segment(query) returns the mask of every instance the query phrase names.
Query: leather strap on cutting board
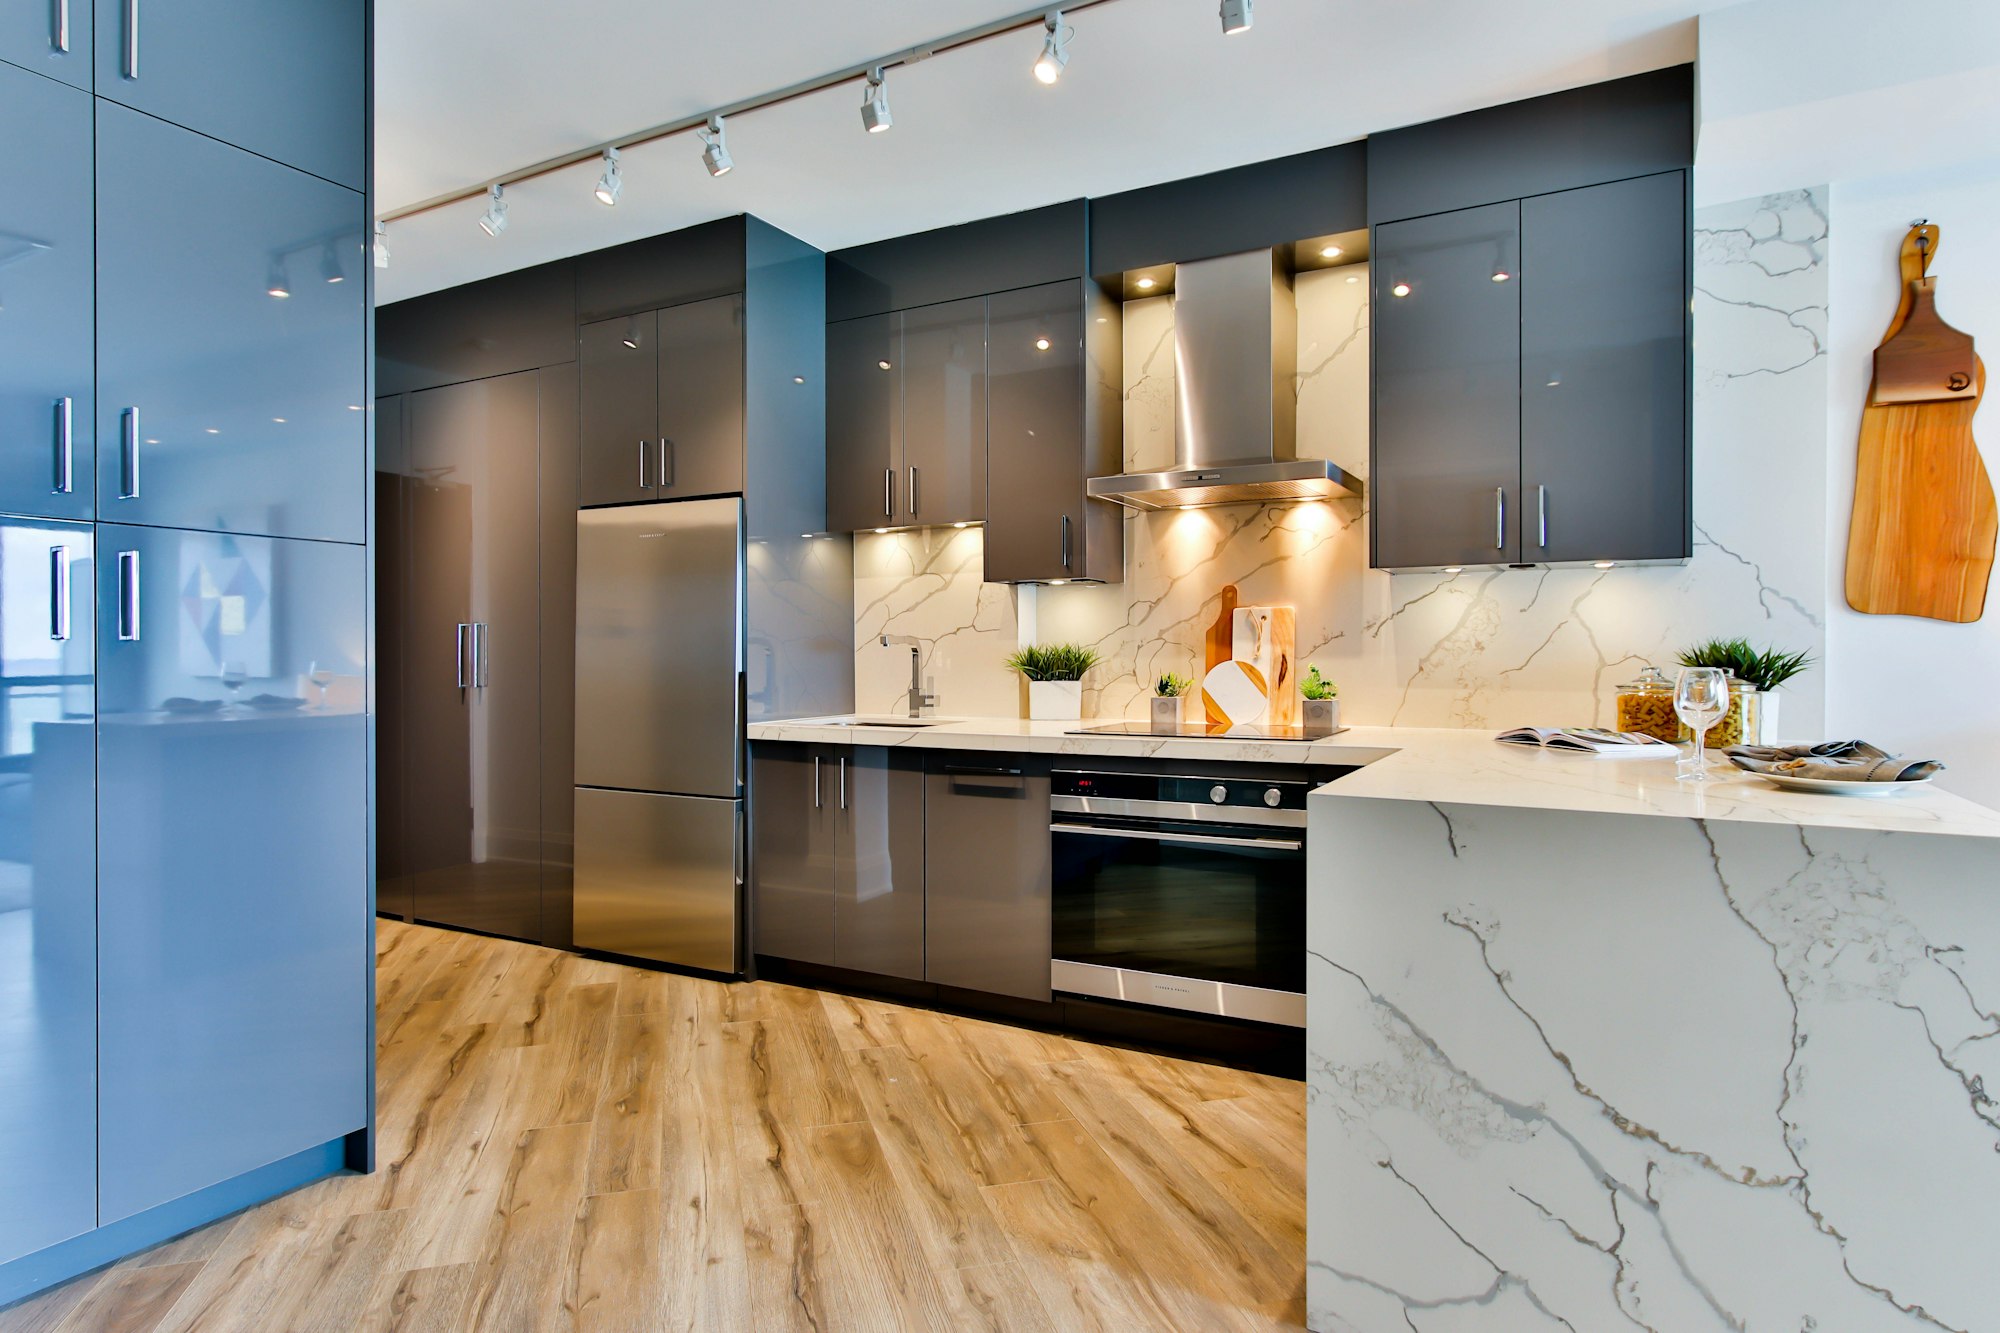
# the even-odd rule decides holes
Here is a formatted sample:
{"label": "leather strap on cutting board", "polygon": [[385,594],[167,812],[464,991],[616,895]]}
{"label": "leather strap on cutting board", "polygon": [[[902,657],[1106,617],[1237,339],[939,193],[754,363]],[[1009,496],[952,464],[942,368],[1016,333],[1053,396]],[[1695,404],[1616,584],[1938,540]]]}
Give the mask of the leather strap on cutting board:
{"label": "leather strap on cutting board", "polygon": [[[1857,472],[1846,571],[1848,605],[1861,613],[1910,615],[1961,623],[1978,620],[1983,612],[2000,525],[1994,490],[1973,438],[1972,422],[1985,386],[1985,370],[1963,335],[1943,324],[1932,304],[1936,282],[1925,275],[1938,246],[1939,228],[1919,223],[1906,235],[1900,258],[1903,295],[1883,342],[1860,427]],[[1969,356],[1973,381],[1969,388],[1956,380]],[[1916,313],[1919,317],[1907,343],[1898,343]],[[1935,397],[1912,401],[1928,391]]]}

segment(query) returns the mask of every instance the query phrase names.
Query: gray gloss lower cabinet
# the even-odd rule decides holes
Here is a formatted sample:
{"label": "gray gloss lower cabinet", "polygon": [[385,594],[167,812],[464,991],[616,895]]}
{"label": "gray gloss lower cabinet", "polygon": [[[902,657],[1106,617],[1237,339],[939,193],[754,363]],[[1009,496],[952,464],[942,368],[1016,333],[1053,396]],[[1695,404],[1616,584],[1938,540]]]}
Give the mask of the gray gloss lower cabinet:
{"label": "gray gloss lower cabinet", "polygon": [[[0,124],[33,129],[0,136],[0,312],[0,512],[61,518],[88,518],[92,513],[94,416],[92,98],[86,93],[0,64]],[[24,14],[31,6],[8,6]]]}
{"label": "gray gloss lower cabinet", "polygon": [[0,523],[0,785],[0,1183],[0,1264],[88,1231],[96,1224],[96,932],[92,531],[89,525],[23,520]]}
{"label": "gray gloss lower cabinet", "polygon": [[1047,761],[993,755],[995,762],[969,757],[936,761],[926,779],[925,822],[926,979],[941,985],[1038,1001],[1051,999],[1051,928],[1050,779]]}
{"label": "gray gloss lower cabinet", "polygon": [[[359,543],[364,540],[367,490],[365,199],[354,191],[100,99],[96,113],[98,517],[118,522]],[[325,281],[321,265],[338,266],[343,282]]]}
{"label": "gray gloss lower cabinet", "polygon": [[752,885],[755,953],[913,980],[924,977],[924,778],[921,759],[882,748],[759,745],[753,753],[751,768]]}
{"label": "gray gloss lower cabinet", "polygon": [[[97,749],[100,1226],[361,1129],[368,1122],[370,927],[367,911],[367,718],[362,710],[367,583],[364,547],[99,524],[97,531],[98,744]],[[316,704],[302,678],[314,662],[337,677],[327,707]]]}

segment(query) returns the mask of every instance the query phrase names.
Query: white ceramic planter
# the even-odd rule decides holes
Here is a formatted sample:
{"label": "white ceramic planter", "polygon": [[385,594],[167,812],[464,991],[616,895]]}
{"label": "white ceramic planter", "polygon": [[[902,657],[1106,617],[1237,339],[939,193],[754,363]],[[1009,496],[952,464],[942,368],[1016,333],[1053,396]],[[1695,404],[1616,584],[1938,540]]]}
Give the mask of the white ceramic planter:
{"label": "white ceramic planter", "polygon": [[1301,699],[1301,723],[1303,731],[1309,736],[1325,736],[1333,734],[1340,726],[1340,706],[1338,698],[1322,700]]}
{"label": "white ceramic planter", "polygon": [[1781,743],[1779,739],[1779,708],[1780,696],[1775,691],[1762,691],[1759,696],[1759,710],[1756,743],[1763,746],[1775,746]]}
{"label": "white ceramic planter", "polygon": [[1076,721],[1081,719],[1082,681],[1027,681],[1029,719],[1040,721]]}
{"label": "white ceramic planter", "polygon": [[1170,735],[1178,734],[1186,714],[1186,696],[1168,697],[1153,696],[1150,701],[1150,729],[1153,734]]}

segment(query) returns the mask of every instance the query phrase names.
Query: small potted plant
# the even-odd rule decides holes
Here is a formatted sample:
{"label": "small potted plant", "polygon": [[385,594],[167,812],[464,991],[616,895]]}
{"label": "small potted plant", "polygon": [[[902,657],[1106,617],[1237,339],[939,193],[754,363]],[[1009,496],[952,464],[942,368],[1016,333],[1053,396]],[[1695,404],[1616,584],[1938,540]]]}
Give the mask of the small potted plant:
{"label": "small potted plant", "polygon": [[1006,666],[1028,681],[1028,715],[1030,720],[1075,721],[1081,718],[1082,703],[1081,688],[1082,677],[1101,660],[1096,650],[1085,646],[1065,643],[1023,647],[1007,659]]}
{"label": "small potted plant", "polygon": [[1739,685],[1732,688],[1729,712],[1711,735],[1711,743],[1719,747],[1740,744],[1778,745],[1778,689],[1814,663],[1806,651],[1786,652],[1773,648],[1755,650],[1746,639],[1712,639],[1680,653],[1678,659],[1682,666],[1723,668],[1731,673]]}
{"label": "small potted plant", "polygon": [[1155,695],[1151,700],[1150,729],[1155,734],[1171,735],[1178,734],[1184,722],[1186,700],[1193,683],[1186,677],[1174,672],[1168,672],[1161,675],[1156,682]]}
{"label": "small potted plant", "polygon": [[1311,665],[1300,685],[1302,700],[1302,727],[1307,736],[1327,736],[1340,729],[1340,710],[1337,685],[1323,676],[1317,665]]}

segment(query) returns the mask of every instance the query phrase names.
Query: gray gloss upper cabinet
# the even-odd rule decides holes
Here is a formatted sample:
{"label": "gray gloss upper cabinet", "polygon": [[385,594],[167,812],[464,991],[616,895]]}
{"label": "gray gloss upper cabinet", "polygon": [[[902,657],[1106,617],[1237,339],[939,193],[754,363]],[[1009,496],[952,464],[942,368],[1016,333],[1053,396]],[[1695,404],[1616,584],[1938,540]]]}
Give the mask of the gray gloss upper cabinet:
{"label": "gray gloss upper cabinet", "polygon": [[987,301],[983,296],[908,310],[901,313],[901,440],[902,522],[913,525],[971,522],[985,518],[986,501],[987,405],[986,373]]}
{"label": "gray gloss upper cabinet", "polygon": [[[359,191],[365,188],[367,155],[367,4],[360,0],[95,0],[97,94]],[[218,214],[224,205],[210,199]],[[91,0],[69,0],[78,7]]]}
{"label": "gray gloss upper cabinet", "polygon": [[[18,0],[0,7],[0,59],[86,90],[91,89],[93,73],[91,0]],[[10,120],[9,124],[36,123]]]}
{"label": "gray gloss upper cabinet", "polygon": [[659,352],[657,316],[651,311],[583,325],[578,335],[582,432],[579,502],[587,506],[655,499],[659,468],[657,428]]}
{"label": "gray gloss upper cabinet", "polygon": [[[363,710],[368,553],[360,546],[101,524],[97,527],[99,713],[97,771],[100,1225],[115,1221],[363,1128],[369,1109],[368,718]],[[316,669],[331,677],[325,704],[306,681]]]}
{"label": "gray gloss upper cabinet", "polygon": [[1515,562],[1520,528],[1520,205],[1510,202],[1378,225],[1372,248],[1373,309],[1374,445],[1370,479],[1374,565],[1381,567],[1478,565]]}
{"label": "gray gloss upper cabinet", "polygon": [[0,328],[0,512],[63,518],[87,518],[92,514],[94,422],[92,100],[88,94],[0,64],[0,123],[34,130],[0,137]]}
{"label": "gray gloss upper cabinet", "polygon": [[902,455],[902,387],[899,313],[887,313],[829,323],[826,332],[826,465],[827,529],[832,532],[851,532],[877,527],[899,526],[901,487],[896,474]]}
{"label": "gray gloss upper cabinet", "polygon": [[1048,1001],[1051,991],[1050,782],[1048,761],[1016,756],[970,756],[942,758],[927,776],[925,797],[926,979],[937,984],[1037,1001]]}
{"label": "gray gloss upper cabinet", "polygon": [[101,100],[98,105],[97,195],[98,469],[99,516],[106,520],[358,543],[363,540],[366,491],[364,208],[361,194]]}
{"label": "gray gloss upper cabinet", "polygon": [[1522,499],[1521,559],[1529,562],[1680,559],[1689,556],[1688,276],[1685,172],[1674,171],[1526,199],[1520,204],[1524,251],[1520,309],[1522,349],[1521,458]]}
{"label": "gray gloss upper cabinet", "polygon": [[96,1224],[96,894],[92,532],[89,525],[28,521],[0,522],[0,877],[0,1115],[0,1264],[87,1231]]}
{"label": "gray gloss upper cabinet", "polygon": [[[989,297],[987,470],[985,577],[990,582],[1048,581],[1107,576],[1086,566],[1086,524],[1092,521],[1084,486],[1093,471],[1114,472],[1116,465],[1094,468],[1088,454],[1089,430],[1081,282],[1062,282]],[[1118,556],[1111,555],[1109,577],[1116,578]]]}
{"label": "gray gloss upper cabinet", "polygon": [[745,408],[743,297],[730,295],[662,309],[657,312],[658,360],[657,433],[661,441],[662,465],[657,482],[658,498],[673,499],[733,494],[743,491]]}

